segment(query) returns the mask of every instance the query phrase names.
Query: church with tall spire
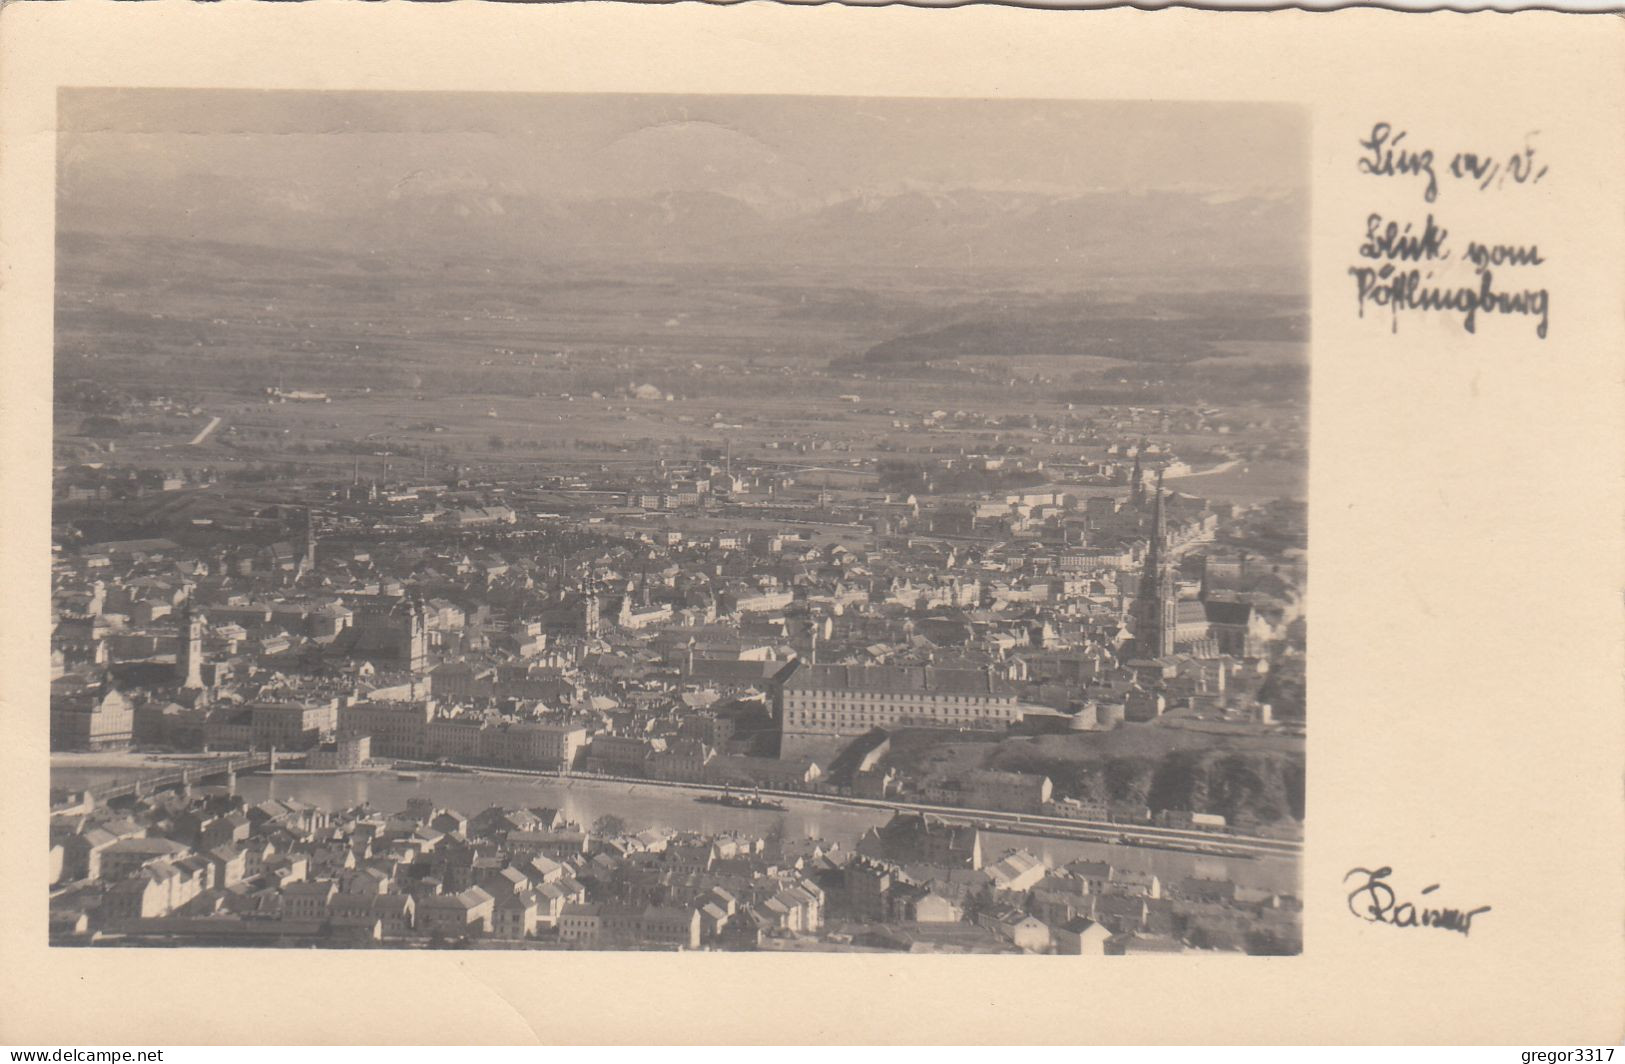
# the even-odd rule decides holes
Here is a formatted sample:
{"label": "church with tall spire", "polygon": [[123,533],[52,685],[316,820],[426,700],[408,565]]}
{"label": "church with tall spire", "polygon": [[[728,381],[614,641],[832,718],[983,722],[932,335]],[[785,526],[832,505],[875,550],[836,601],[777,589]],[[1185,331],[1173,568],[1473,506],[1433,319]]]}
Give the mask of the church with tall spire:
{"label": "church with tall spire", "polygon": [[1142,510],[1145,503],[1145,490],[1143,476],[1142,456],[1145,449],[1145,441],[1142,437],[1140,444],[1136,447],[1130,480],[1131,486],[1131,505],[1137,510]]}
{"label": "church with tall spire", "polygon": [[580,633],[587,637],[596,637],[601,633],[603,612],[602,595],[602,580],[595,567],[583,582],[580,600]]}
{"label": "church with tall spire", "polygon": [[1162,473],[1158,471],[1150,543],[1131,615],[1136,654],[1143,658],[1165,657],[1174,653],[1178,618],[1178,606],[1173,574],[1168,557],[1167,528]]}
{"label": "church with tall spire", "polygon": [[302,549],[296,572],[296,579],[313,572],[316,568],[318,540],[313,509],[305,507],[303,517]]}
{"label": "church with tall spire", "polygon": [[204,686],[201,669],[203,661],[202,647],[205,624],[204,619],[195,609],[192,600],[189,595],[181,606],[177,619],[178,644],[176,666],[176,681],[185,689],[198,689]]}

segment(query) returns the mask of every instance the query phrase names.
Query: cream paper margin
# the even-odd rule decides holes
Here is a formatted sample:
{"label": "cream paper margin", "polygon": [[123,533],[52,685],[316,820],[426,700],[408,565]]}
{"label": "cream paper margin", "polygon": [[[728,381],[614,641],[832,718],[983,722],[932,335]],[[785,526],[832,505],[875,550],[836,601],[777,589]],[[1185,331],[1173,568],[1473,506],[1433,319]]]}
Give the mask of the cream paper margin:
{"label": "cream paper margin", "polygon": [[[12,3],[0,15],[3,468],[3,770],[0,1042],[42,1044],[666,1042],[1484,1042],[1558,1045],[1618,1041],[1625,1032],[1621,667],[1622,288],[1625,52],[1619,19],[1549,14],[1092,12],[600,5],[88,4]],[[1302,957],[1058,958],[47,949],[44,885],[54,97],[56,85],[342,88],[1264,100],[1302,103],[1313,109],[1312,610],[1305,941]],[[1446,187],[1434,209],[1459,226],[1541,244],[1553,300],[1551,339],[1538,343],[1523,319],[1485,321],[1475,339],[1441,319],[1356,320],[1348,269],[1368,210],[1425,214],[1414,186],[1357,175],[1355,140],[1382,119],[1441,149],[1515,150],[1533,129],[1552,172],[1538,190],[1473,197]],[[1353,865],[1392,864],[1412,888],[1438,881],[1447,904],[1491,904],[1470,936],[1361,923],[1348,913],[1340,877]]]}

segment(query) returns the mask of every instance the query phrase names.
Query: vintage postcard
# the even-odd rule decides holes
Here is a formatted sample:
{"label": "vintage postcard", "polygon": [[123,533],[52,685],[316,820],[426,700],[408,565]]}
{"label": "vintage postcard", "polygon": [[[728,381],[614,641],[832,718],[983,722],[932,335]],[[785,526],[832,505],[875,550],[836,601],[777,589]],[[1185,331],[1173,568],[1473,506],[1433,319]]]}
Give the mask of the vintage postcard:
{"label": "vintage postcard", "polygon": [[[1603,17],[711,7],[14,6],[0,20],[4,227],[5,623],[5,1040],[221,1042],[1614,1042],[1625,1033],[1620,580],[1625,397],[1621,389],[1625,37]],[[383,1006],[433,989],[436,1009]]]}

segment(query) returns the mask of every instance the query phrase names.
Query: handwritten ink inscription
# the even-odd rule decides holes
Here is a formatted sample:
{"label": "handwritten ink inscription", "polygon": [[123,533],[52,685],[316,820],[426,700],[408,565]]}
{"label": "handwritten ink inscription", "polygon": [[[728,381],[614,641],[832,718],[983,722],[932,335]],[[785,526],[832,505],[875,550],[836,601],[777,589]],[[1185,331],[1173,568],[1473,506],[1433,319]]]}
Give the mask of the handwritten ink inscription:
{"label": "handwritten ink inscription", "polygon": [[[1523,279],[1547,261],[1536,243],[1477,238],[1452,244],[1450,229],[1430,210],[1423,219],[1394,219],[1375,212],[1368,214],[1356,264],[1347,269],[1354,282],[1357,312],[1364,319],[1368,308],[1389,312],[1391,332],[1397,332],[1402,311],[1457,314],[1465,333],[1476,334],[1482,315],[1532,318],[1536,338],[1545,339],[1549,332],[1551,296],[1547,288],[1530,286]],[[1499,154],[1458,150],[1444,163],[1444,153],[1407,143],[1408,131],[1395,131],[1390,123],[1379,121],[1359,144],[1363,153],[1356,161],[1358,172],[1382,178],[1412,179],[1420,183],[1422,200],[1431,204],[1437,201],[1443,182],[1458,182],[1474,192],[1539,184],[1550,168],[1538,158],[1529,133],[1521,150]]]}
{"label": "handwritten ink inscription", "polygon": [[[1413,177],[1423,182],[1423,199],[1429,203],[1436,201],[1440,188],[1436,153],[1433,148],[1414,149],[1405,143],[1409,133],[1403,130],[1395,132],[1389,122],[1377,122],[1367,137],[1358,142],[1364,152],[1356,164],[1361,173],[1386,177]],[[1550,168],[1536,159],[1537,151],[1532,141],[1539,131],[1527,133],[1522,149],[1503,154],[1457,151],[1443,171],[1450,179],[1463,180],[1481,191],[1504,187],[1509,179],[1516,185],[1539,184]]]}
{"label": "handwritten ink inscription", "polygon": [[[1354,881],[1354,888],[1346,898],[1351,914],[1368,922],[1383,923],[1402,928],[1433,928],[1457,932],[1465,936],[1470,934],[1474,918],[1493,910],[1487,905],[1467,909],[1442,907],[1434,908],[1422,903],[1401,900],[1398,893],[1388,882],[1393,873],[1392,867],[1384,866],[1373,870],[1361,867],[1350,870],[1344,877],[1345,886]],[[1422,889],[1419,893],[1425,898],[1441,887],[1436,883]]]}

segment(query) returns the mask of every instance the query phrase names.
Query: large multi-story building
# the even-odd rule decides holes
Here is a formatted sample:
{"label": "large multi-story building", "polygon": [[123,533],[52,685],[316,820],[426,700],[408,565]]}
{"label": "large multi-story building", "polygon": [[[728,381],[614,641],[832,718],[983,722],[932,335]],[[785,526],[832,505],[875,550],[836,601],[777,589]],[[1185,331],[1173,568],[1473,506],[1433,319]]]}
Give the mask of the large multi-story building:
{"label": "large multi-story building", "polygon": [[1005,727],[1019,718],[1015,688],[991,670],[890,666],[805,665],[793,672],[783,686],[783,730],[788,734],[843,737],[860,735],[875,727],[886,728],[905,725],[947,727]]}
{"label": "large multi-story building", "polygon": [[371,737],[367,735],[340,737],[332,742],[323,743],[308,754],[305,767],[313,769],[336,770],[353,769],[366,765],[372,757]]}
{"label": "large multi-story building", "polygon": [[611,904],[598,907],[596,933],[590,936],[580,936],[576,940],[597,947],[636,944],[649,947],[699,948],[702,919],[698,910],[680,906],[640,906]]}
{"label": "large multi-story building", "polygon": [[569,767],[588,740],[585,727],[550,723],[525,721],[485,729],[481,736],[481,760],[507,765],[537,768]]}
{"label": "large multi-story building", "polygon": [[345,737],[370,736],[372,740],[372,755],[376,757],[414,759],[425,756],[425,728],[433,718],[435,703],[431,701],[382,701],[360,700],[344,706],[338,716],[340,734]]}
{"label": "large multi-story building", "polygon": [[252,740],[256,748],[277,747],[283,749],[309,749],[333,733],[338,725],[338,709],[336,700],[311,701],[291,700],[284,702],[258,702],[250,705]]}
{"label": "large multi-story building", "polygon": [[424,727],[424,755],[433,758],[444,757],[455,760],[478,760],[482,755],[482,733],[488,725],[479,717],[467,716],[463,717],[438,717],[428,722]]}
{"label": "large multi-story building", "polygon": [[1124,546],[1107,547],[1080,547],[1063,552],[1056,558],[1056,569],[1063,573],[1089,573],[1100,569],[1127,570],[1134,566],[1135,552],[1132,547]]}
{"label": "large multi-story building", "polygon": [[110,687],[104,687],[53,694],[50,706],[50,739],[52,748],[62,750],[97,750],[127,747],[132,742],[134,714],[130,701],[119,691]]}

